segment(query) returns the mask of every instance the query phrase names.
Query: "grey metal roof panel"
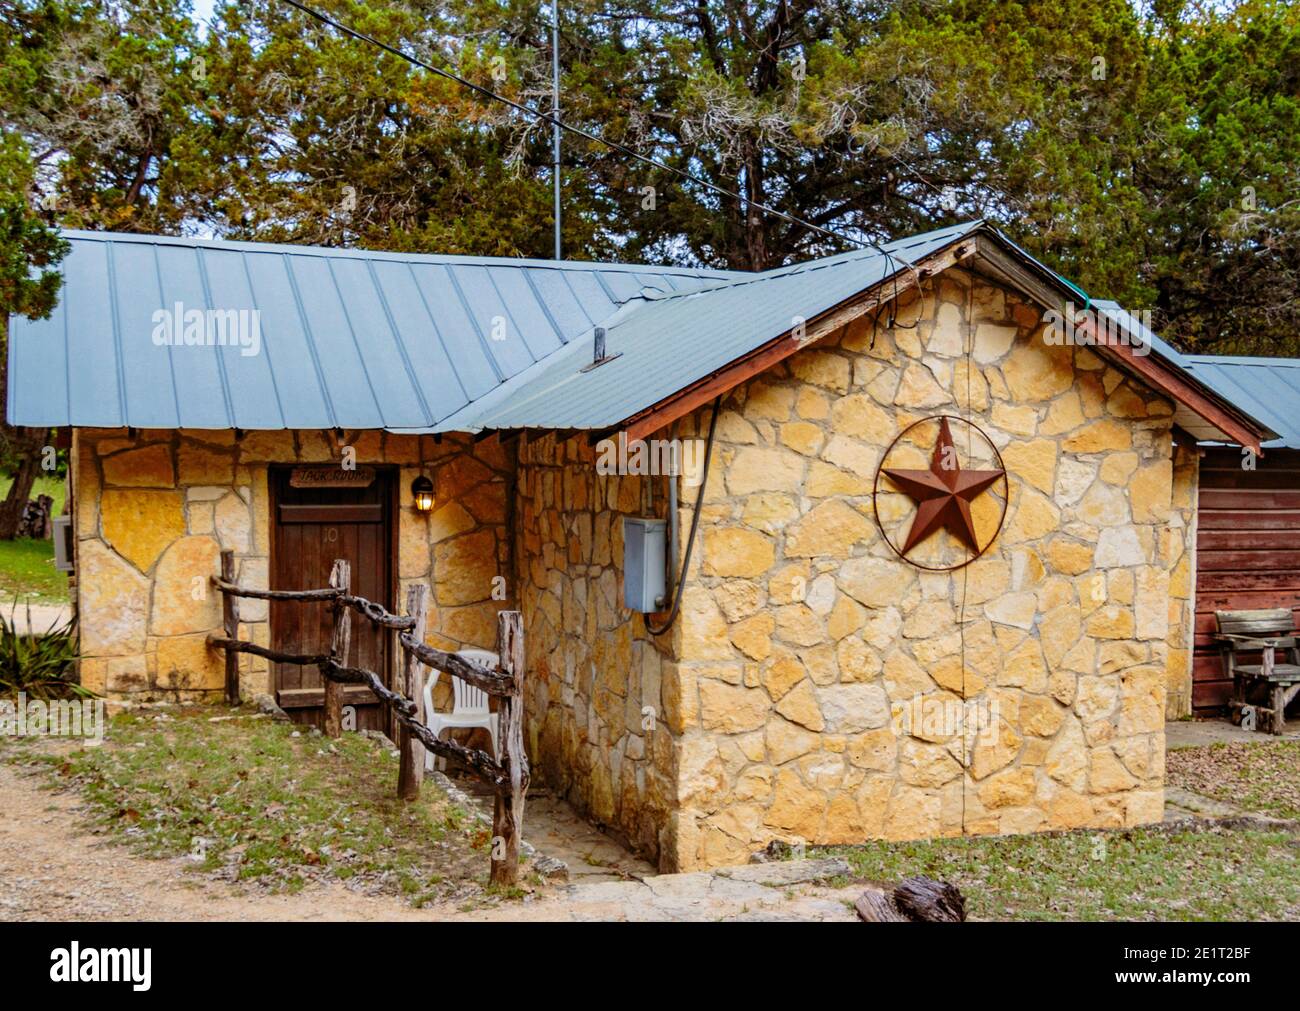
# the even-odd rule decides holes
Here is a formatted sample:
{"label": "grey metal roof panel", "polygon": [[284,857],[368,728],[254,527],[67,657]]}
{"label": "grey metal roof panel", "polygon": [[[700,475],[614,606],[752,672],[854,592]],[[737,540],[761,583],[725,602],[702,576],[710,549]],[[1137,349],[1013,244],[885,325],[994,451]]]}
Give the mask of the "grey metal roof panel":
{"label": "grey metal roof panel", "polygon": [[[434,425],[557,350],[645,290],[669,291],[746,275],[734,272],[646,266],[423,255],[93,232],[66,232],[72,248],[61,267],[65,283],[58,304],[48,320],[10,319],[9,417],[15,424],[211,428],[410,428]],[[152,341],[155,312],[180,304],[187,309],[256,309],[260,316],[261,348],[247,356],[236,347],[160,347]]]}
{"label": "grey metal roof panel", "polygon": [[[755,274],[657,267],[423,255],[70,231],[61,300],[47,321],[10,320],[9,417],[17,424],[261,429],[338,427],[438,431],[496,428],[604,428],[626,419],[788,331],[795,317],[810,318],[986,225],[968,222],[871,249]],[[1151,342],[1154,350],[1285,436],[1275,444],[1300,448],[1300,411],[1289,410],[1300,391],[1300,362],[1182,355],[1113,302],[1093,301],[1098,309]],[[189,308],[256,308],[261,315],[262,353],[242,356],[237,348],[158,348],[151,340],[154,311],[179,303]],[[586,374],[594,325],[605,325],[611,361]]]}
{"label": "grey metal roof panel", "polygon": [[1185,356],[1143,323],[1141,319],[1111,300],[1093,299],[1091,305],[1135,337],[1139,337],[1146,343],[1160,356],[1178,365],[1185,365]]}
{"label": "grey metal roof panel", "polygon": [[983,226],[978,221],[938,230],[885,245],[888,255],[876,249],[861,250],[811,262],[701,285],[689,290],[626,305],[623,310],[604,322],[608,355],[617,357],[588,372],[581,371],[592,355],[591,332],[512,379],[492,395],[470,404],[432,429],[438,431],[522,428],[602,428],[612,426],[712,373],[791,329],[796,318],[809,320],[893,274],[905,273],[913,261],[929,256]]}
{"label": "grey metal roof panel", "polygon": [[1264,448],[1300,449],[1300,359],[1189,355],[1185,356],[1186,368],[1195,376],[1229,400],[1243,408],[1279,434],[1279,439],[1264,443]]}

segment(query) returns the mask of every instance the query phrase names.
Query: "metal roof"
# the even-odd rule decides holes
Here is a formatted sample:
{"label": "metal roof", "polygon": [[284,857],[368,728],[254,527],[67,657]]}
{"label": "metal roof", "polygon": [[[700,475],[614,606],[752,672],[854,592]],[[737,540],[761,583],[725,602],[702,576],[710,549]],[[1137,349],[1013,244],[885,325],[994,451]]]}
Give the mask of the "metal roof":
{"label": "metal roof", "polygon": [[1113,320],[1135,338],[1139,338],[1153,349],[1156,353],[1180,366],[1185,365],[1185,357],[1172,345],[1160,337],[1143,323],[1140,317],[1134,315],[1112,300],[1093,299],[1090,304],[1099,312]]}
{"label": "metal roof", "polygon": [[[66,232],[73,249],[60,266],[65,280],[58,305],[47,321],[10,320],[8,417],[19,425],[225,429],[370,428],[428,432],[526,428],[612,428],[788,332],[798,319],[811,320],[977,231],[995,235],[1007,249],[1024,252],[986,223],[976,220],[868,249],[759,273],[662,267],[409,254],[92,232]],[[1188,359],[1111,302],[1091,302],[1219,396],[1264,419],[1294,442],[1297,421],[1264,409],[1296,396],[1297,385],[1266,389],[1209,365],[1260,360]],[[260,317],[260,353],[245,355],[239,347],[160,346],[154,341],[156,313],[179,308],[187,310],[256,310]],[[608,361],[589,371],[594,327],[605,327]]]}
{"label": "metal roof", "polygon": [[856,251],[803,264],[747,275],[628,305],[602,324],[606,329],[606,355],[610,360],[588,371],[582,371],[592,360],[592,334],[588,334],[441,423],[435,430],[538,428],[608,428],[694,383],[792,329],[797,319],[809,320],[980,228],[978,221],[931,232],[885,245],[888,255],[876,249]]}
{"label": "metal roof", "polygon": [[[643,294],[669,293],[738,275],[733,272],[645,266],[421,255],[94,232],[69,231],[71,251],[60,266],[65,280],[57,306],[48,320],[10,319],[8,415],[13,423],[34,426],[237,428],[409,428],[431,426],[491,391]],[[245,356],[239,347],[158,346],[154,341],[155,312],[175,309],[177,302],[185,309],[259,310],[261,353]]]}
{"label": "metal roof", "polygon": [[1300,449],[1300,359],[1183,355],[1187,370],[1231,401],[1247,407],[1253,415],[1280,435],[1279,439],[1264,443],[1262,448]]}

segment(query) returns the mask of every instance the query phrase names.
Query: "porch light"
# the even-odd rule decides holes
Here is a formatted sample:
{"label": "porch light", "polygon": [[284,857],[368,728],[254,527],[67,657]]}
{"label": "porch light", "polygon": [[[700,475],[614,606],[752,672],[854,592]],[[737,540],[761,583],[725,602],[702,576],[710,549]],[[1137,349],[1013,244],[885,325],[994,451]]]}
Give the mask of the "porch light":
{"label": "porch light", "polygon": [[426,476],[421,475],[412,482],[411,490],[416,510],[422,512],[428,512],[432,510],[434,502],[434,488],[432,483]]}

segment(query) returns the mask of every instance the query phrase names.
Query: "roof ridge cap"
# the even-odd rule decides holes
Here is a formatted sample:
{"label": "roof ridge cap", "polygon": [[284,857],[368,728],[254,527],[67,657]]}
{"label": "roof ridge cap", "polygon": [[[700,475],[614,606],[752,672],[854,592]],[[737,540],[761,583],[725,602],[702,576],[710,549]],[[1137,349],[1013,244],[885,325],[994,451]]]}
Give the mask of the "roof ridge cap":
{"label": "roof ridge cap", "polygon": [[928,235],[952,231],[955,238],[970,234],[987,223],[983,218],[887,242],[802,262],[750,273],[740,277],[732,278],[706,279],[699,287],[665,294],[654,301],[697,295],[777,278],[790,276],[816,269],[825,269],[861,259],[874,259],[884,255],[901,262],[900,267],[905,268],[913,266],[910,260],[891,247],[916,241]]}
{"label": "roof ridge cap", "polygon": [[520,257],[480,256],[468,254],[407,251],[358,247],[341,247],[227,238],[216,236],[182,236],[100,230],[59,229],[61,237],[76,241],[114,242],[172,246],[307,256],[386,259],[414,262],[433,260],[441,263],[545,269],[664,274],[708,281],[730,280],[729,275],[750,273],[728,269],[635,263],[570,260],[550,260]]}

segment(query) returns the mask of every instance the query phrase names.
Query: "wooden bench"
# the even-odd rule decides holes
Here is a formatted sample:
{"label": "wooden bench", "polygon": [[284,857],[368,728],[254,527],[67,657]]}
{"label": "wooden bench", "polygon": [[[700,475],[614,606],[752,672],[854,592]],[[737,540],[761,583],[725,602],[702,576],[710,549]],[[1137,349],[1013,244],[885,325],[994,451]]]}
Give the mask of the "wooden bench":
{"label": "wooden bench", "polygon": [[[1219,644],[1227,675],[1233,681],[1232,696],[1229,704],[1234,722],[1240,722],[1244,708],[1268,716],[1268,728],[1275,736],[1285,732],[1285,708],[1300,692],[1300,645],[1290,608],[1261,610],[1216,611]],[[1238,661],[1240,653],[1260,653],[1260,663],[1244,664]],[[1282,651],[1287,662],[1278,663],[1277,652]],[[1261,700],[1260,705],[1250,701],[1252,696]]]}

